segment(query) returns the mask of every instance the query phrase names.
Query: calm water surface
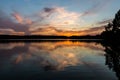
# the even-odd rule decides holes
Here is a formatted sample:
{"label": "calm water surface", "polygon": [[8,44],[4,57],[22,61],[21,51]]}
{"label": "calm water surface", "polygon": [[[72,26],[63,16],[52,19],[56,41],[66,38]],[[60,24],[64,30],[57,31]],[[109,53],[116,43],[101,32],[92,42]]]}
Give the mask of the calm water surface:
{"label": "calm water surface", "polygon": [[85,42],[73,41],[75,42],[69,41],[57,41],[55,42],[49,41],[47,42],[36,42],[26,43],[22,42],[16,43],[0,43],[0,80],[19,80],[17,79],[24,80],[118,80],[116,74],[113,70],[110,70],[107,64],[106,57],[105,47],[104,47],[100,44],[94,42],[90,43]]}

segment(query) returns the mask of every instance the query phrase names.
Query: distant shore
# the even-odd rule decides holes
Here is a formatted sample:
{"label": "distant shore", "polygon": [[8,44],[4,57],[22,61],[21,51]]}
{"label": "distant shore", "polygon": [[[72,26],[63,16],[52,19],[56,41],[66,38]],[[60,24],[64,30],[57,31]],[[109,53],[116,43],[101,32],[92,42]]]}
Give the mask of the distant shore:
{"label": "distant shore", "polygon": [[0,40],[28,40],[32,39],[36,40],[40,39],[38,40],[45,39],[102,39],[100,35],[92,36],[88,35],[82,36],[68,36],[70,37],[66,36],[50,36],[36,35],[26,35],[22,36],[14,35],[0,35]]}

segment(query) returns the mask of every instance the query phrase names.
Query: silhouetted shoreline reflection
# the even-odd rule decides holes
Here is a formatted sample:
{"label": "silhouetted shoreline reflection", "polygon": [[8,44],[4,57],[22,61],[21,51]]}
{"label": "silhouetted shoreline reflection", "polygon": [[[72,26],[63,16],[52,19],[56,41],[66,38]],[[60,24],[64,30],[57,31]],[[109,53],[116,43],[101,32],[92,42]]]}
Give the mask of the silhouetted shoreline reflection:
{"label": "silhouetted shoreline reflection", "polygon": [[120,80],[120,46],[118,45],[108,45],[110,46],[105,46],[105,50],[106,54],[105,53],[106,60],[106,64],[110,70],[114,71],[115,72],[117,77],[118,77],[118,80]]}
{"label": "silhouetted shoreline reflection", "polygon": [[[92,42],[76,41],[72,41],[68,40],[66,41],[53,41],[33,42],[26,43],[22,42],[14,42],[4,43],[0,43],[0,68],[0,75],[1,75],[0,79],[3,80],[9,79],[14,80],[18,79],[23,80],[81,80],[79,79],[86,80],[117,80],[117,78],[114,73],[110,70],[108,69],[107,65],[111,66],[111,63],[118,66],[118,63],[110,62],[112,61],[107,58],[110,58],[106,56],[109,55],[106,53],[107,51],[110,52],[109,50],[106,51],[107,48],[103,46],[98,42]],[[116,62],[119,59],[115,59]],[[117,67],[115,71],[118,69]],[[105,63],[105,61],[106,62],[106,66]],[[119,73],[118,71],[117,74]]]}

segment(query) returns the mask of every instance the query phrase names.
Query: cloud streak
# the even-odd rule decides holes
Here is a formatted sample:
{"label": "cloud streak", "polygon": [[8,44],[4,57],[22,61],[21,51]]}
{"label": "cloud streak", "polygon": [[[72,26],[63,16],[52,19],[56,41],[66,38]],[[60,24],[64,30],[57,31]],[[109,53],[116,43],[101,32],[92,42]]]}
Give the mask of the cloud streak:
{"label": "cloud streak", "polygon": [[23,22],[24,22],[22,17],[19,13],[15,12],[12,14],[13,18],[14,16],[16,20],[21,24],[23,24]]}
{"label": "cloud streak", "polygon": [[93,6],[90,6],[92,7],[87,10],[83,12],[82,16],[85,16],[94,15],[102,10],[106,9],[109,5],[110,5],[111,1],[114,1],[112,0],[90,0],[96,4],[93,4]]}
{"label": "cloud streak", "polygon": [[0,35],[4,34],[9,35],[7,34],[14,35],[25,35],[25,32],[17,32],[12,29],[0,29]]}
{"label": "cloud streak", "polygon": [[23,24],[29,25],[33,23],[32,20],[31,20],[28,18],[21,16],[18,12],[14,11],[11,15],[15,18],[18,23]]}
{"label": "cloud streak", "polygon": [[112,22],[113,19],[109,19],[101,21],[100,21],[95,24],[101,25],[104,25],[110,23],[108,22]]}
{"label": "cloud streak", "polygon": [[101,27],[96,27],[85,30],[77,31],[71,31],[59,30],[54,27],[40,28],[36,30],[31,31],[31,34],[34,35],[51,35],[64,36],[76,36],[89,35],[95,35],[99,34],[104,30],[104,26],[99,26]]}

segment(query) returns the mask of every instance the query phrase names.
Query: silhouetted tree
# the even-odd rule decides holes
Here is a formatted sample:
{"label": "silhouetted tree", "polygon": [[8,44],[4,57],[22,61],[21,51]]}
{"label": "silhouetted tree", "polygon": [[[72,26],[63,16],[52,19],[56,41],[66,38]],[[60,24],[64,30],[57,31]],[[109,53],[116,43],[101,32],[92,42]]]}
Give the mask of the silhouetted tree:
{"label": "silhouetted tree", "polygon": [[116,14],[114,19],[113,22],[113,27],[112,31],[115,33],[118,31],[120,31],[120,9]]}
{"label": "silhouetted tree", "polygon": [[105,64],[107,65],[109,69],[115,72],[118,79],[119,80],[120,80],[120,46],[118,45],[108,45],[110,46],[105,46],[105,52],[106,52],[105,56],[106,60]]}
{"label": "silhouetted tree", "polygon": [[108,24],[109,25],[105,26],[105,29],[108,33],[108,31],[112,31],[112,26],[113,24],[112,23],[108,23]]}
{"label": "silhouetted tree", "polygon": [[101,34],[104,39],[112,41],[113,39],[119,41],[120,37],[120,9],[115,15],[115,17],[112,22],[108,23],[107,27],[106,25],[105,27],[105,31],[101,32],[103,33]]}

